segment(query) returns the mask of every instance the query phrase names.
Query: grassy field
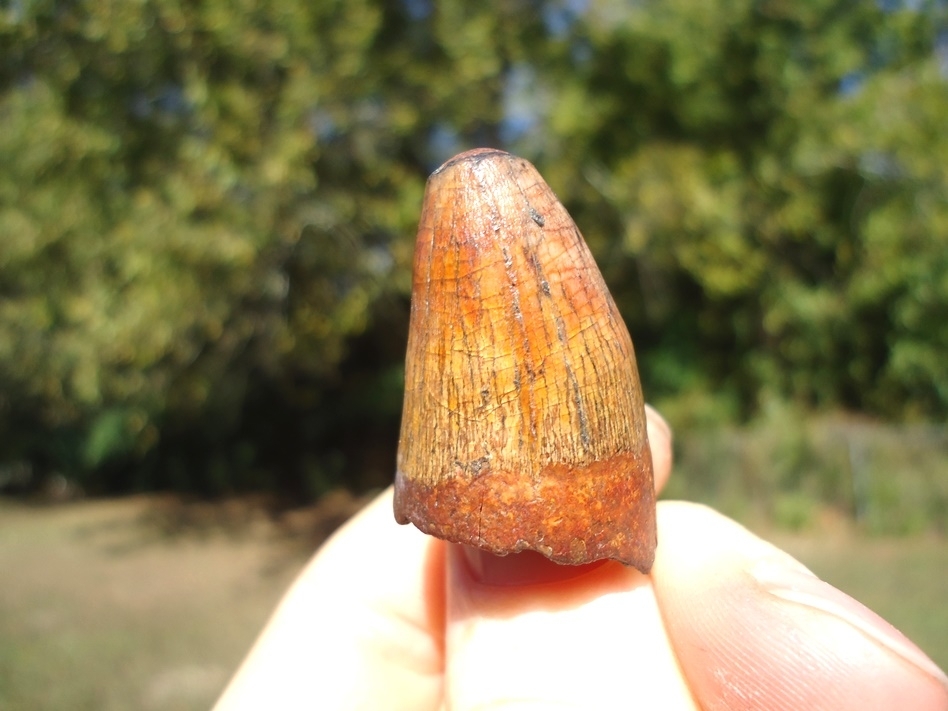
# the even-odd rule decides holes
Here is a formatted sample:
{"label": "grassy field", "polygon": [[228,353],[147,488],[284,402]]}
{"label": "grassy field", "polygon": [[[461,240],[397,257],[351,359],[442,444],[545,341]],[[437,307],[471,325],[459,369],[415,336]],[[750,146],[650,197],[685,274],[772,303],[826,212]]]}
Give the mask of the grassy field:
{"label": "grassy field", "polygon": [[[215,506],[187,505],[164,499],[129,498],[118,500],[82,502],[51,507],[32,507],[0,500],[0,704],[5,711],[111,709],[173,710],[207,709],[229,678],[284,590],[326,531],[352,510],[356,502],[331,498],[318,508],[273,520],[255,506],[239,503]],[[772,537],[820,574],[896,623],[943,667],[948,665],[948,545],[940,539],[868,539],[841,532],[835,535],[777,535]]]}
{"label": "grassy field", "polygon": [[163,500],[132,498],[37,508],[0,501],[0,670],[0,709],[7,711],[86,709],[109,710],[168,710],[207,709],[222,689],[276,603],[324,532],[317,523],[333,523],[339,518],[330,512],[313,525],[273,524],[260,508],[243,504],[216,507],[186,506]]}

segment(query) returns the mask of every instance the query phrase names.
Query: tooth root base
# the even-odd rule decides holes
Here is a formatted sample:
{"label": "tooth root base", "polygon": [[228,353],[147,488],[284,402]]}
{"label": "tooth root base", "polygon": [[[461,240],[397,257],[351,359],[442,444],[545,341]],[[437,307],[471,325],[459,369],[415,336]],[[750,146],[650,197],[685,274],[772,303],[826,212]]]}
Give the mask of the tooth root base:
{"label": "tooth root base", "polygon": [[533,549],[560,564],[579,565],[602,559],[614,559],[648,574],[653,562],[656,543],[655,501],[650,458],[646,452],[643,456],[621,454],[604,461],[581,465],[558,464],[546,467],[531,482],[518,472],[483,470],[473,477],[453,475],[444,477],[437,485],[428,485],[399,470],[395,484],[395,518],[401,524],[410,522],[424,532],[452,542],[478,547],[499,555]]}

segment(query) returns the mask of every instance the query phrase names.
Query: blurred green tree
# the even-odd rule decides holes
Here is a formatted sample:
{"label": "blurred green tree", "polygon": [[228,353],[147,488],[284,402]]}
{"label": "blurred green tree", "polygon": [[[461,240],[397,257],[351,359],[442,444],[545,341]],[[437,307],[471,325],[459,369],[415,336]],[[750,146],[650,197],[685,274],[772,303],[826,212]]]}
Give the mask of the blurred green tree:
{"label": "blurred green tree", "polygon": [[[0,16],[0,107],[4,128],[0,142],[0,291],[0,415],[7,458],[26,457],[86,478],[91,487],[169,485],[213,489],[266,480],[299,489],[326,478],[321,463],[300,464],[341,415],[332,397],[349,339],[365,331],[377,304],[399,298],[404,313],[412,240],[426,174],[455,142],[497,140],[505,71],[539,26],[531,2],[475,7],[448,1],[435,9],[424,2],[223,2],[42,2],[5,5]],[[398,419],[391,366],[354,394],[348,417],[358,419],[374,408]],[[125,480],[122,466],[111,482],[108,462],[135,462],[138,481]],[[274,475],[275,466],[294,459],[296,471]],[[384,332],[397,345],[405,336]]]}
{"label": "blurred green tree", "polygon": [[[632,327],[653,393],[681,395],[677,412],[684,420],[753,414],[770,399],[790,398],[808,407],[845,407],[896,418],[946,415],[948,271],[946,135],[936,127],[948,101],[948,17],[944,3],[877,3],[677,0],[628,4],[592,1],[564,38],[557,63],[543,67],[537,94],[547,97],[537,157],[606,264],[608,278]],[[694,392],[712,393],[713,406],[701,408]]]}
{"label": "blurred green tree", "polygon": [[165,486],[207,491],[266,485],[311,495],[347,476],[356,486],[382,482],[392,464],[382,457],[373,473],[354,480],[350,472],[367,466],[365,439],[392,436],[397,422],[411,249],[426,174],[454,152],[481,144],[504,146],[534,160],[568,206],[598,255],[636,339],[649,391],[691,418],[750,415],[769,398],[792,398],[810,406],[859,408],[888,417],[943,417],[948,411],[948,278],[947,139],[939,125],[948,105],[948,37],[943,4],[675,0],[629,4],[612,0],[491,0],[476,5],[455,0],[267,0],[146,0],[141,3],[41,0],[0,6],[0,422],[2,460],[26,460],[79,477],[93,490]]}

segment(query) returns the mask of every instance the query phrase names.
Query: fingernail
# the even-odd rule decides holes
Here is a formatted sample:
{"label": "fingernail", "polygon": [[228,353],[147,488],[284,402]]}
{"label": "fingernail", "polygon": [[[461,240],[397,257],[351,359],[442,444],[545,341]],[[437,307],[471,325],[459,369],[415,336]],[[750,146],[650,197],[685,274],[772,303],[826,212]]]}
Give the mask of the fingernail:
{"label": "fingernail", "polygon": [[598,561],[588,564],[573,566],[556,564],[540,554],[530,550],[504,556],[499,556],[477,548],[459,545],[454,547],[460,555],[471,578],[481,584],[495,586],[521,586],[553,583],[568,580],[585,574],[603,565],[607,561]]}
{"label": "fingernail", "polygon": [[799,604],[832,616],[848,624],[877,644],[893,653],[933,678],[948,688],[948,676],[920,649],[892,625],[865,606],[817,577],[801,565],[797,568],[769,560],[757,563],[750,571],[752,576],[771,594],[783,600]]}
{"label": "fingernail", "polygon": [[647,428],[650,439],[653,439],[660,435],[671,441],[672,439],[672,431],[670,425],[658,411],[650,405],[646,403],[645,408],[647,415]]}

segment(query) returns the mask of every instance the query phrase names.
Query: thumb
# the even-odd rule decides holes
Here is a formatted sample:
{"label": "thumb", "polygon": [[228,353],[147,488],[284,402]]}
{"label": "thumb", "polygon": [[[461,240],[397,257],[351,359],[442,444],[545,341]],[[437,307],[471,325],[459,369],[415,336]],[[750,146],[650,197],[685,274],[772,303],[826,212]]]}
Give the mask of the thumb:
{"label": "thumb", "polygon": [[659,506],[659,548],[652,574],[666,628],[692,692],[703,708],[787,710],[792,709],[833,709],[839,711],[905,708],[921,711],[948,711],[948,678],[924,653],[888,623],[853,599],[819,579],[788,555],[759,539],[729,519],[703,506],[667,501]]}

